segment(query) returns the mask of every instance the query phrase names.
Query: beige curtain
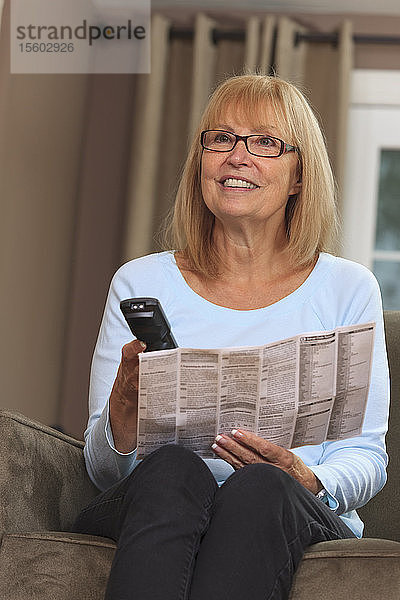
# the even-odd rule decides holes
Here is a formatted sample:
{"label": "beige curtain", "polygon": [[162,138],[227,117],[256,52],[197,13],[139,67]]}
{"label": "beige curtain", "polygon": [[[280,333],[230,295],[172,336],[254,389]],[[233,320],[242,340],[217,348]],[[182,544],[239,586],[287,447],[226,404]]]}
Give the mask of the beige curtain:
{"label": "beige curtain", "polygon": [[207,102],[209,91],[213,87],[216,62],[216,49],[211,40],[212,32],[216,24],[213,20],[201,14],[196,17],[193,50],[193,71],[189,123],[189,132],[188,141],[191,139],[197,127],[200,117]]}
{"label": "beige curtain", "polygon": [[279,75],[300,85],[306,93],[318,115],[327,139],[328,149],[338,185],[338,196],[339,206],[341,210],[341,191],[343,182],[349,94],[350,78],[354,60],[354,53],[351,21],[344,20],[337,33],[337,44],[322,42],[312,42],[300,41],[296,46],[295,37],[297,33],[306,33],[305,28],[286,18],[281,18],[278,23],[276,61],[276,70]]}
{"label": "beige curtain", "polygon": [[[168,52],[168,43],[169,23],[164,17],[156,15],[152,20],[151,75],[140,80],[137,92],[141,100],[138,113],[134,115],[134,128],[130,156],[130,174],[128,192],[128,200],[125,235],[125,256],[137,256],[150,250],[149,232],[152,228],[156,203],[156,180],[158,171],[159,147],[161,140],[161,132],[162,112]],[[146,143],[139,142],[144,139]]]}
{"label": "beige curtain", "polygon": [[274,16],[268,16],[264,18],[262,25],[261,40],[259,63],[259,73],[269,74],[271,67],[272,59],[274,48],[274,40],[276,24],[276,20]]}
{"label": "beige curtain", "polygon": [[67,270],[63,275],[68,285],[68,298],[65,315],[61,315],[60,322],[64,332],[62,351],[55,358],[55,365],[59,360],[61,367],[61,375],[57,392],[53,399],[57,404],[57,421],[66,432],[81,438],[87,419],[87,396],[90,362],[101,318],[107,291],[112,275],[121,263],[122,247],[128,183],[129,162],[132,112],[135,102],[135,92],[134,77],[127,75],[105,75],[101,76],[88,76],[87,88],[84,103],[84,126],[80,133],[82,140],[79,150],[79,176],[74,194],[73,241]]}
{"label": "beige curtain", "polygon": [[277,26],[276,39],[275,67],[277,74],[281,77],[298,85],[304,84],[305,76],[305,64],[306,44],[295,45],[295,39],[296,33],[305,33],[306,29],[293,21],[285,17],[281,17],[278,22]]}

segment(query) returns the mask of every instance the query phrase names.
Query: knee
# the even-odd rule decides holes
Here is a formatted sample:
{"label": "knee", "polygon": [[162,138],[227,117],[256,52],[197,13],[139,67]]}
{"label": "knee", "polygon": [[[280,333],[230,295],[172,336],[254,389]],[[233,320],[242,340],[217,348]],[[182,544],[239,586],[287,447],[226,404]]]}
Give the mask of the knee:
{"label": "knee", "polygon": [[175,444],[167,444],[154,451],[145,459],[144,464],[145,462],[159,465],[162,468],[173,469],[174,471],[178,468],[185,470],[186,469],[192,469],[197,468],[202,469],[204,465],[204,461],[196,454],[192,451],[182,446]]}
{"label": "knee", "polygon": [[181,488],[191,488],[196,489],[204,487],[212,489],[217,485],[210,471],[204,461],[195,453],[181,446],[174,444],[168,444],[158,449],[145,458],[137,468],[132,472],[129,486],[136,491],[140,481],[140,487],[150,487],[157,490],[157,494],[168,495],[171,490],[175,490]]}
{"label": "knee", "polygon": [[195,453],[181,445],[170,443],[171,444],[166,444],[151,453],[148,457],[166,457],[167,460],[181,460],[190,459],[197,456]]}
{"label": "knee", "polygon": [[246,466],[236,471],[227,481],[225,485],[229,494],[234,500],[242,505],[246,505],[254,506],[259,504],[261,506],[281,504],[287,498],[291,497],[296,482],[292,477],[281,469],[273,465],[264,463],[246,465]]}
{"label": "knee", "polygon": [[265,486],[269,489],[277,487],[280,488],[285,487],[293,481],[293,477],[275,465],[267,463],[256,463],[247,465],[236,472],[237,477],[240,478],[241,482],[250,485]]}

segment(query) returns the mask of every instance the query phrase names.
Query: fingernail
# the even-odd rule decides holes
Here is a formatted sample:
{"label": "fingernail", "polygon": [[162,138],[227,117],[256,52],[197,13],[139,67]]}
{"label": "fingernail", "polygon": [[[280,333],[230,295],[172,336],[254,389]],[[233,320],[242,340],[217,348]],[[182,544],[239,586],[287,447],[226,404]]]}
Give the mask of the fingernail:
{"label": "fingernail", "polygon": [[213,445],[211,446],[213,450],[219,450],[219,446],[218,445],[214,443],[215,444],[211,444]]}
{"label": "fingernail", "polygon": [[240,431],[236,429],[232,429],[231,432],[234,437],[243,437],[243,435]]}
{"label": "fingernail", "polygon": [[223,439],[222,435],[218,434],[215,439],[217,442]]}
{"label": "fingernail", "polygon": [[140,344],[143,349],[145,349],[147,347],[145,342],[141,341],[139,341]]}

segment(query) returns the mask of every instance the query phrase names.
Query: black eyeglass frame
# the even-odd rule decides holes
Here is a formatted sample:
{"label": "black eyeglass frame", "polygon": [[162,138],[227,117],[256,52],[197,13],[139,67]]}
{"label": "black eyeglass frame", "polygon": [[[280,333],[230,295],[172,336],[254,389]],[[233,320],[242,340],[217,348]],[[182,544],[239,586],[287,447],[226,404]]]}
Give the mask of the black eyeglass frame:
{"label": "black eyeglass frame", "polygon": [[[257,154],[249,150],[247,142],[248,138],[260,136],[264,134],[253,134],[245,136],[241,136],[232,132],[224,130],[219,130],[212,129],[208,130],[203,130],[201,133],[201,138],[200,140],[202,148],[212,152],[231,152],[236,146],[239,141],[243,141],[245,145],[247,152],[255,156],[263,158],[280,158],[283,154],[294,151],[299,153],[299,149],[296,147],[285,142],[279,138],[268,135],[264,136],[277,141],[280,143],[280,150],[278,154],[269,156]],[[232,147],[228,150],[223,150],[211,149],[204,145],[204,139],[206,134],[211,131],[218,131],[222,133],[226,133],[230,135],[235,137],[235,141]]]}

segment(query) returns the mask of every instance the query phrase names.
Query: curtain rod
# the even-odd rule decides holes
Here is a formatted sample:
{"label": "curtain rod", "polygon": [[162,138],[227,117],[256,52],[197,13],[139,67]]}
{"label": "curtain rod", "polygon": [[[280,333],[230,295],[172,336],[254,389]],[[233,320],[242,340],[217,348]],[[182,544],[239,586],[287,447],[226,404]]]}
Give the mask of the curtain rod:
{"label": "curtain rod", "polygon": [[[338,45],[339,35],[337,32],[330,33],[318,32],[309,32],[305,33],[299,32],[295,32],[294,37],[294,45],[296,46],[304,41],[313,43],[330,43],[334,45]],[[365,34],[353,34],[353,43],[394,45],[400,45],[400,36],[389,36]],[[245,31],[242,29],[225,30],[211,29],[212,42],[216,44],[221,40],[240,41],[245,41]],[[190,28],[177,28],[171,27],[169,35],[170,39],[183,39],[190,40],[194,38],[194,30]]]}
{"label": "curtain rod", "polygon": [[[317,43],[322,42],[332,43],[333,45],[337,45],[339,40],[339,36],[338,32],[329,33],[315,32],[306,32],[308,33],[295,32],[294,43],[296,47],[301,41],[315,42]],[[389,36],[366,34],[355,34],[352,36],[354,43],[375,44],[393,45],[400,44],[400,36]]]}

